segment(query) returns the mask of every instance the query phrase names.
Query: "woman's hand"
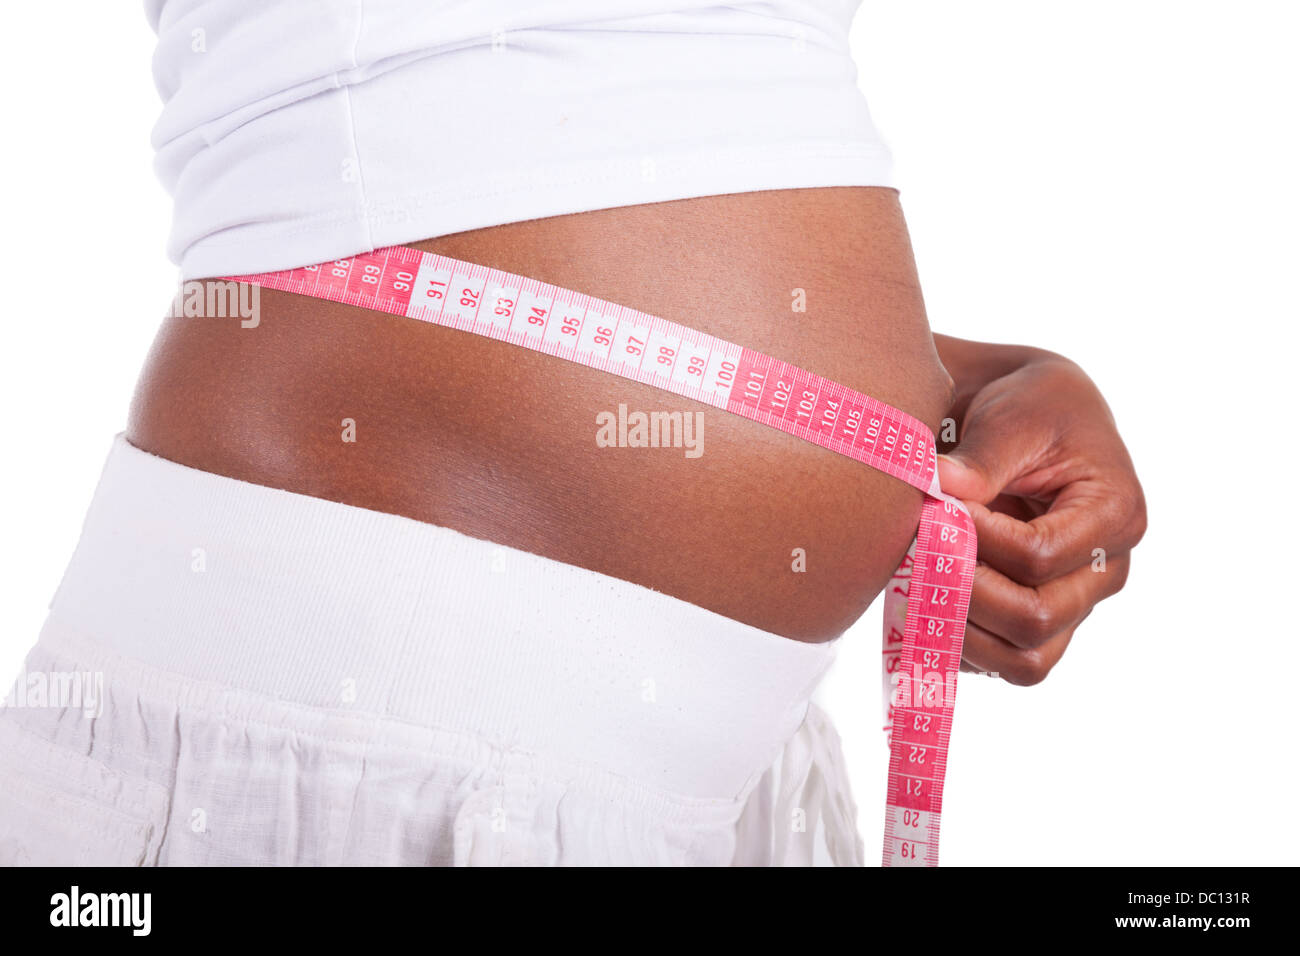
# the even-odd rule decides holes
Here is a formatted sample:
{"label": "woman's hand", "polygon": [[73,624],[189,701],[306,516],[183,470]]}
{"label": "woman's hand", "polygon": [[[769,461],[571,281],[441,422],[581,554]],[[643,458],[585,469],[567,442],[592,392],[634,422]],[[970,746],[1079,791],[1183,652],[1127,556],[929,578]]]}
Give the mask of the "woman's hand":
{"label": "woman's hand", "polygon": [[1096,603],[1120,591],[1129,575],[1129,553],[1146,530],[1145,500],[1134,469],[1103,396],[1074,362],[1041,350],[970,342],[936,335],[937,348],[956,385],[957,443],[938,461],[942,490],[968,503],[978,534],[978,558],[963,654],[963,669],[996,673],[1015,685],[1040,682],[1060,659],[1074,633]]}

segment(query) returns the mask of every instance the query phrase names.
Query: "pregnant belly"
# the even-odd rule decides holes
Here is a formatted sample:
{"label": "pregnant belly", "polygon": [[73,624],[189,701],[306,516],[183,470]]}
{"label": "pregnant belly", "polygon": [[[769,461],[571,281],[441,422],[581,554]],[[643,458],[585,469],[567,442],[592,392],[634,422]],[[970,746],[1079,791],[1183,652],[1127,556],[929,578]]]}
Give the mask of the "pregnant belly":
{"label": "pregnant belly", "polygon": [[[413,321],[263,289],[256,328],[223,319],[168,318],[158,337],[137,390],[126,437],[146,451],[210,472],[425,521],[641,584],[775,633],[810,642],[834,638],[856,619],[881,590],[916,529],[921,493],[862,464],[707,405],[517,347]],[[897,194],[877,188],[839,188],[752,193],[599,211],[468,232],[413,244],[423,249],[522,274],[660,316],[780,358],[894,405],[936,428],[947,407],[950,384],[933,348]],[[643,447],[638,423],[682,422],[659,447]]]}

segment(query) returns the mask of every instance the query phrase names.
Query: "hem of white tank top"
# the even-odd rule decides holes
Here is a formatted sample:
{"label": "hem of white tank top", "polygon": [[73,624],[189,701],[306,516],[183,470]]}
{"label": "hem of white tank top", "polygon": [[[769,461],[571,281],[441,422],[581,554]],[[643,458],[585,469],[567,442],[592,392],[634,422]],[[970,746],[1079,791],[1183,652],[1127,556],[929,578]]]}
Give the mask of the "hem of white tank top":
{"label": "hem of white tank top", "polygon": [[[790,143],[774,149],[755,147],[626,155],[591,164],[562,164],[545,170],[497,178],[492,188],[483,188],[478,177],[438,185],[436,189],[406,190],[369,198],[329,210],[275,220],[236,224],[188,243],[179,256],[174,241],[168,252],[187,278],[267,272],[324,262],[382,248],[466,231],[549,217],[702,197],[809,188],[862,187],[897,188],[890,151],[884,144]],[[336,235],[308,246],[294,240],[331,232]],[[646,180],[640,171],[646,157],[655,160],[654,175]],[[359,236],[368,236],[374,245],[358,244]],[[526,196],[503,205],[501,198]]]}

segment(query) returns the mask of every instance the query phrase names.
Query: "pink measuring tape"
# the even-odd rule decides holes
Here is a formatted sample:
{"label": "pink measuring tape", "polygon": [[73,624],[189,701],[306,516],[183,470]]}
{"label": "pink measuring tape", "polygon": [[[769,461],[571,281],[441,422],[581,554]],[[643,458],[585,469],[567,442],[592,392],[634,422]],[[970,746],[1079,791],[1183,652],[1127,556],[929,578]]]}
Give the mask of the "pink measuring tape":
{"label": "pink measuring tape", "polygon": [[284,291],[407,317],[507,342],[657,387],[776,428],[899,478],[926,493],[916,541],[889,585],[885,607],[883,666],[890,759],[883,855],[883,865],[937,866],[942,794],[964,631],[975,566],[975,529],[964,506],[938,489],[935,437],[922,422],[879,401],[774,358],[663,319],[517,275],[399,246],[319,265],[232,279]]}

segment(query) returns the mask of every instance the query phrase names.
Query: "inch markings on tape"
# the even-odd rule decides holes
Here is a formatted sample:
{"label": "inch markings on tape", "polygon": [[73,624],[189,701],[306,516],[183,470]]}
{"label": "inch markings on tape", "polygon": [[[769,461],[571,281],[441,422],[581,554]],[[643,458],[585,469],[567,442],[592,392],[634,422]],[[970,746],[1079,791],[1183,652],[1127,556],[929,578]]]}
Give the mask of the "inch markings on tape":
{"label": "inch markings on tape", "polygon": [[885,866],[937,866],[943,786],[965,624],[975,566],[975,530],[963,505],[939,491],[935,438],[924,424],[898,409],[783,361],[669,321],[539,281],[399,245],[320,265],[228,279],[411,318],[503,341],[654,386],[778,429],[902,479],[926,494],[916,540],[889,585],[885,605],[883,670],[890,758],[883,854]]}

